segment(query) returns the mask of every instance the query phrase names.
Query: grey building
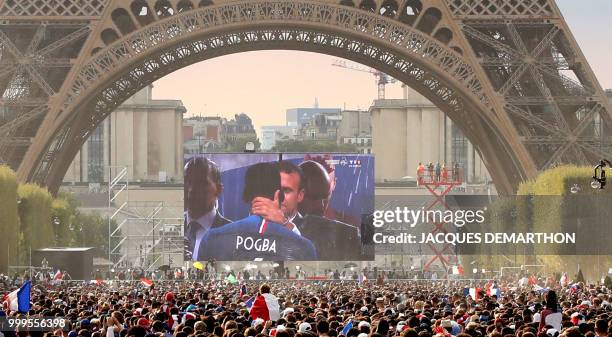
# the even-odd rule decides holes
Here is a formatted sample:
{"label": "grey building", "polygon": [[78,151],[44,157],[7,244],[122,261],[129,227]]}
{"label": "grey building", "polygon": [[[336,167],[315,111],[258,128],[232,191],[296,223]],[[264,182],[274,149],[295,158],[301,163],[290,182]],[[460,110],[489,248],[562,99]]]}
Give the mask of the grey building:
{"label": "grey building", "polygon": [[317,115],[322,114],[337,114],[341,112],[341,109],[337,108],[302,108],[286,109],[286,121],[288,126],[295,126],[300,127],[301,125],[310,121]]}

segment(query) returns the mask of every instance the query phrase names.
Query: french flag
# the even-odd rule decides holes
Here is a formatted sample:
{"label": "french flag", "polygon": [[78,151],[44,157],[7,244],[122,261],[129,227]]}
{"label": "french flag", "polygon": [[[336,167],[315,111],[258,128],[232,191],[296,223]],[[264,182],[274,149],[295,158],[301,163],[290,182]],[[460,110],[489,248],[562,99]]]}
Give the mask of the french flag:
{"label": "french flag", "polygon": [[8,308],[11,310],[20,312],[25,313],[29,312],[30,308],[30,299],[31,285],[31,281],[27,281],[18,289],[12,292],[5,296],[4,301],[8,303]]}
{"label": "french flag", "polygon": [[255,298],[250,309],[250,314],[253,320],[260,318],[264,319],[264,321],[270,320],[275,321],[280,318],[280,309],[279,305],[278,300],[274,295],[267,293],[263,294],[258,294]]}
{"label": "french flag", "polygon": [[265,234],[266,230],[267,230],[268,222],[266,219],[262,219],[261,223],[260,224],[259,230],[259,234]]}
{"label": "french flag", "polygon": [[240,290],[239,297],[241,298],[247,294],[247,289],[246,284],[242,283],[241,288],[240,286]]}
{"label": "french flag", "polygon": [[469,295],[472,299],[476,301],[476,300],[480,299],[480,293],[481,289],[479,288],[464,288],[464,296],[468,297],[467,296]]}
{"label": "french flag", "polygon": [[142,278],[140,279],[141,283],[142,284],[147,287],[151,287],[153,285],[153,281],[149,279],[145,278]]}
{"label": "french flag", "polygon": [[97,280],[92,280],[91,279],[90,284],[95,285],[100,285],[104,284],[103,280],[99,279],[95,279]]}
{"label": "french flag", "polygon": [[486,286],[486,294],[487,296],[491,296],[495,295],[499,298],[501,295],[501,289],[497,288],[496,284],[492,283],[491,283]]}
{"label": "french flag", "polygon": [[452,274],[455,275],[464,275],[464,271],[462,266],[452,266]]}
{"label": "french flag", "polygon": [[252,307],[255,300],[255,296],[252,296],[252,297],[248,299],[248,300],[244,302],[247,309],[250,311],[250,310]]}

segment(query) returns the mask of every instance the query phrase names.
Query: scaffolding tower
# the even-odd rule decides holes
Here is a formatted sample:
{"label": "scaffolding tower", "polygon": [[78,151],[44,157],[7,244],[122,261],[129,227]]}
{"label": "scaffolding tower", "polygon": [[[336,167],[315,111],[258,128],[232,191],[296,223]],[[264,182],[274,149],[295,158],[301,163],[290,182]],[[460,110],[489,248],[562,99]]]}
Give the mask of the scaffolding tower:
{"label": "scaffolding tower", "polygon": [[163,265],[172,265],[182,261],[184,245],[183,224],[183,218],[181,213],[182,205],[171,205],[163,201],[148,201],[130,200],[130,185],[127,167],[109,167],[108,202],[109,213],[108,224],[108,258],[116,269],[127,268],[136,268],[148,271]]}

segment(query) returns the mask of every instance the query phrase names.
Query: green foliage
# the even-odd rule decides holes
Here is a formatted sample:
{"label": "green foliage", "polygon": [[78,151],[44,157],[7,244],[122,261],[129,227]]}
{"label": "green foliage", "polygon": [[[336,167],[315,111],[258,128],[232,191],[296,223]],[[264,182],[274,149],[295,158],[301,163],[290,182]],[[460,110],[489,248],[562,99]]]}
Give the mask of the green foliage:
{"label": "green foliage", "polygon": [[[72,241],[70,242],[70,246],[75,247],[91,247],[95,248],[95,255],[106,257],[108,256],[108,247],[109,227],[108,218],[96,214],[92,214],[77,212],[72,225]],[[111,220],[111,231],[114,231],[118,226],[115,220]],[[117,237],[113,238],[112,246],[115,247],[120,239]],[[114,236],[120,236],[122,232],[118,231]]]}
{"label": "green foliage", "polygon": [[612,287],[612,278],[608,275],[607,275],[604,280],[604,285],[608,288]]}
{"label": "green foliage", "polygon": [[[70,194],[61,193],[57,198],[53,198],[45,188],[32,184],[18,184],[15,174],[8,166],[0,166],[0,223],[0,272],[8,272],[8,265],[27,265],[31,250],[53,246],[76,247],[94,247],[96,256],[108,256],[108,218],[95,214],[83,214],[78,209],[78,201]],[[111,224],[111,232],[117,228],[117,223],[113,220]],[[112,244],[116,245],[120,238],[115,238]],[[121,235],[119,230],[114,236]]]}
{"label": "green foliage", "polygon": [[270,151],[274,152],[340,152],[350,153],[359,152],[355,144],[338,144],[334,141],[297,140],[283,140],[281,141],[277,141],[275,146]]}
{"label": "green foliage", "polygon": [[584,277],[581,269],[579,269],[577,274],[575,278],[575,281],[578,282],[585,282],[585,278]]}
{"label": "green foliage", "polygon": [[[578,218],[585,219],[591,223],[612,217],[612,212],[609,207],[601,206],[610,204],[601,198],[612,198],[612,188],[601,190],[595,190],[590,187],[591,177],[594,170],[590,167],[581,167],[568,165],[554,168],[543,172],[534,180],[522,183],[517,190],[517,196],[514,200],[503,198],[490,206],[492,223],[491,231],[497,231],[501,229],[494,226],[496,221],[501,222],[508,232],[532,232],[536,230],[540,232],[563,232],[575,225]],[[559,251],[551,251],[549,246],[547,251],[525,251],[526,256],[518,259],[529,264],[545,264],[548,270],[555,271],[568,271],[568,256],[561,256]],[[595,276],[596,272],[592,262],[593,256],[575,256],[571,262],[585,267],[585,275]],[[514,214],[506,212],[508,200],[512,200],[515,208]],[[578,189],[578,193],[572,194],[569,190],[575,185]],[[536,255],[539,261],[534,261]]]}
{"label": "green foliage", "polygon": [[9,257],[13,258],[16,251],[17,253],[16,245],[18,241],[19,225],[17,202],[18,197],[17,193],[18,185],[15,173],[7,166],[2,165],[0,168],[0,244],[0,272],[6,273],[10,264]]}
{"label": "green foliage", "polygon": [[230,142],[226,145],[225,152],[244,152],[246,144],[246,143],[251,142],[253,142],[255,146],[255,151],[259,151],[261,145],[258,138],[255,136],[252,136],[248,137],[243,137],[239,138],[234,141]]}
{"label": "green foliage", "polygon": [[49,192],[45,188],[32,184],[24,184],[19,186],[18,191],[20,202],[18,209],[21,225],[21,231],[24,237],[24,243],[28,245],[20,248],[26,250],[43,248],[53,244],[55,238],[52,226],[51,207],[53,199]]}

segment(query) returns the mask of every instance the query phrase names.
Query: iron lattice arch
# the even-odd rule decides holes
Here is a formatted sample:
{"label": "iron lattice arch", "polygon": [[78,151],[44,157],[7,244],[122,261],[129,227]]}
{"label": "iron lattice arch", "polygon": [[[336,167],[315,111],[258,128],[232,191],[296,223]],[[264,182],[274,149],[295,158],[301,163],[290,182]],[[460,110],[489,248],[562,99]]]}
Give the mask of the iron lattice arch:
{"label": "iron lattice arch", "polygon": [[[2,106],[11,116],[0,123],[0,156],[18,169],[21,178],[45,184],[56,191],[69,163],[92,130],[118,105],[139,89],[170,72],[211,57],[250,50],[271,49],[307,50],[339,56],[369,65],[392,75],[415,89],[431,100],[457,122],[481,153],[500,192],[511,193],[520,181],[533,177],[541,169],[565,162],[588,163],[607,153],[610,110],[604,94],[564,22],[554,2],[546,0],[387,0],[340,1],[306,0],[239,1],[181,0],[88,1],[88,8],[76,13],[31,7],[40,1],[6,1],[0,11],[8,19],[0,31],[0,79],[4,92]],[[57,37],[56,45],[70,46],[79,54],[68,64],[58,61],[60,48],[40,54],[38,44],[55,44],[39,28],[24,34],[24,19],[34,28],[37,21],[48,30],[49,22],[72,29]],[[45,72],[49,64],[65,65],[60,72]],[[20,72],[1,65],[12,63],[20,65]],[[20,34],[20,40],[30,42],[17,47],[15,36]],[[50,90],[39,90],[48,82],[54,82]],[[65,8],[71,8],[75,1],[64,1]]]}

